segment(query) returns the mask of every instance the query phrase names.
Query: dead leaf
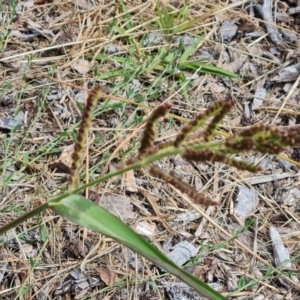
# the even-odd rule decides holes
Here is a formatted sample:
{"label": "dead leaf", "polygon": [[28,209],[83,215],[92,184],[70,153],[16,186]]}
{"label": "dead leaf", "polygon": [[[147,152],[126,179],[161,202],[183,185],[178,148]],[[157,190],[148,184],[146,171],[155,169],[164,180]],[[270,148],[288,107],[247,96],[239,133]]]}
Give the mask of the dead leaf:
{"label": "dead leaf", "polygon": [[231,62],[225,63],[221,66],[224,69],[228,71],[230,71],[236,73],[242,66],[246,61],[249,58],[245,55],[242,55],[240,52],[236,51],[232,51],[231,54]]}
{"label": "dead leaf", "polygon": [[125,220],[129,220],[134,218],[135,217],[135,213],[133,211],[133,206],[131,203],[129,198],[125,196],[119,195],[117,196],[108,196],[102,197],[101,205],[111,213],[115,215],[125,221]]}
{"label": "dead leaf", "polygon": [[113,285],[119,280],[118,275],[114,272],[106,268],[100,267],[98,268],[99,274],[99,275],[101,279],[107,286],[111,286]]}

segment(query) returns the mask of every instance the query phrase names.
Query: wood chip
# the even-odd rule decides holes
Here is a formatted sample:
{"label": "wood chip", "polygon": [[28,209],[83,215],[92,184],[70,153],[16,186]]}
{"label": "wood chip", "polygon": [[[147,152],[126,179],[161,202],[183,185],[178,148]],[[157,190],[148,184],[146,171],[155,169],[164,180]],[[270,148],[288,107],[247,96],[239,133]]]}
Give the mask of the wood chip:
{"label": "wood chip", "polygon": [[50,30],[44,28],[39,24],[29,19],[28,18],[27,23],[28,29],[34,34],[42,35],[43,36],[50,39],[54,38],[55,34]]}
{"label": "wood chip", "polygon": [[283,69],[279,71],[278,75],[273,78],[272,81],[285,82],[295,81],[298,77],[300,74],[300,63],[289,66],[288,66]]}
{"label": "wood chip", "polygon": [[148,36],[144,41],[144,46],[153,46],[161,44],[165,41],[165,37],[161,34],[157,32],[150,32]]}
{"label": "wood chip", "polygon": [[181,266],[191,259],[194,255],[195,256],[198,252],[197,248],[190,243],[186,241],[182,241],[173,247],[173,250],[169,253],[167,255],[168,258],[178,265]]}
{"label": "wood chip", "polygon": [[74,151],[75,144],[70,144],[72,145],[65,146],[59,158],[53,162],[49,164],[49,168],[54,169],[56,169],[64,173],[65,173],[69,174],[70,172],[73,160],[72,158]]}
{"label": "wood chip", "polygon": [[286,173],[276,174],[266,175],[258,176],[251,178],[244,179],[246,180],[244,181],[251,185],[254,185],[269,182],[278,180],[288,178],[296,177],[300,175],[299,173],[295,174],[289,173],[284,172]]}
{"label": "wood chip", "polygon": [[147,238],[148,240],[153,241],[153,240],[155,236],[156,229],[156,225],[147,221],[138,221],[135,225],[133,229],[139,234]]}
{"label": "wood chip", "polygon": [[70,274],[73,279],[74,279],[74,283],[81,289],[87,289],[89,287],[89,283],[87,282],[86,278],[83,273],[82,274],[80,270],[75,270]]}
{"label": "wood chip", "polygon": [[238,286],[237,278],[235,273],[228,265],[224,263],[220,263],[219,265],[225,272],[227,283],[229,293],[230,292],[232,292],[236,290]]}
{"label": "wood chip", "polygon": [[275,227],[271,226],[269,229],[269,234],[272,244],[273,248],[275,265],[278,267],[284,264],[283,268],[286,269],[291,269],[292,266],[291,262],[286,262],[286,260],[290,260],[290,258],[289,253],[287,249],[284,245],[281,238],[279,233]]}
{"label": "wood chip", "polygon": [[[167,296],[169,300],[186,300],[190,299],[197,300],[205,299],[206,300],[208,298],[203,298],[193,289],[185,283],[181,282],[174,282],[176,283],[170,282],[163,282],[162,284],[166,291]],[[162,299],[161,296],[160,299]]]}
{"label": "wood chip", "polygon": [[265,99],[267,93],[266,89],[262,88],[258,88],[255,92],[255,93],[252,105],[252,110],[254,110],[258,108],[263,105],[263,103]]}
{"label": "wood chip", "polygon": [[244,219],[248,217],[253,211],[255,211],[258,205],[259,201],[254,189],[249,189],[243,186],[239,186],[237,195],[236,199],[236,203],[235,207],[234,212],[237,216]]}
{"label": "wood chip", "polygon": [[0,118],[0,129],[3,130],[7,130],[11,131],[14,127],[18,125],[18,122],[13,118]]}
{"label": "wood chip", "polygon": [[135,179],[134,172],[135,171],[131,170],[130,171],[123,173],[122,178],[122,182],[121,186],[128,192],[137,193],[138,191]]}
{"label": "wood chip", "polygon": [[6,250],[3,246],[2,251],[2,258],[0,264],[0,283],[2,283],[3,278],[7,270],[8,264],[8,255]]}
{"label": "wood chip", "polygon": [[184,34],[183,36],[175,37],[172,38],[173,43],[178,45],[181,44],[182,44],[184,49],[186,49],[191,45],[197,40],[197,38],[189,36],[190,35]]}
{"label": "wood chip", "polygon": [[238,26],[233,22],[229,20],[225,20],[222,25],[220,29],[220,33],[222,41],[226,43],[229,43],[235,36],[237,32],[238,28]]}
{"label": "wood chip", "polygon": [[257,4],[255,7],[259,12],[262,17],[263,20],[266,21],[265,26],[267,31],[270,38],[276,45],[280,45],[282,42],[282,38],[279,33],[277,27],[273,26],[274,23],[272,15],[273,6],[272,4],[272,0],[263,0],[263,5]]}
{"label": "wood chip", "polygon": [[229,71],[236,73],[248,59],[246,55],[242,55],[240,52],[236,51],[232,51],[231,55],[230,62],[226,63],[224,63],[221,67],[226,70]]}
{"label": "wood chip", "polygon": [[197,211],[193,210],[194,211],[190,211],[180,214],[178,214],[176,218],[173,220],[176,222],[190,222],[200,218],[201,216]]}

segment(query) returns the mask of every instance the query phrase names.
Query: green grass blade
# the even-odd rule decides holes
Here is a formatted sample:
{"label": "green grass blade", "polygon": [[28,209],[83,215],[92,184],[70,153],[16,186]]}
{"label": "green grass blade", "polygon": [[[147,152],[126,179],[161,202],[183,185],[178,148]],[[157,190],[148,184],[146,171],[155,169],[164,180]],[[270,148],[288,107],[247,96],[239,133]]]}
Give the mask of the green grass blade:
{"label": "green grass blade", "polygon": [[99,79],[106,79],[114,77],[121,76],[124,74],[124,69],[122,68],[120,69],[118,69],[104,73],[97,77]]}
{"label": "green grass blade", "polygon": [[167,53],[167,49],[165,48],[160,48],[156,56],[151,59],[149,59],[149,63],[145,69],[145,72],[150,72],[154,70],[162,61],[166,55]]}
{"label": "green grass blade", "polygon": [[115,55],[109,55],[106,53],[102,53],[98,54],[95,58],[93,54],[90,53],[85,55],[85,57],[89,59],[94,59],[101,62],[107,61],[111,61],[114,62],[131,64],[132,66],[136,66],[137,62],[137,61],[128,57],[124,57]]}
{"label": "green grass blade", "polygon": [[202,36],[198,37],[191,45],[189,45],[182,55],[180,59],[180,61],[185,62],[196,49],[198,44],[199,44],[201,40],[202,41],[204,37]]}
{"label": "green grass blade", "polygon": [[201,281],[189,274],[185,272],[179,267],[165,256],[153,246],[127,226],[120,220],[109,212],[83,197],[79,195],[71,195],[58,202],[49,200],[48,204],[56,213],[61,215],[71,221],[75,223],[101,233],[113,239],[145,257],[168,272],[174,275],[192,287],[201,294],[211,300],[225,300],[226,298]]}
{"label": "green grass blade", "polygon": [[162,29],[165,29],[166,28],[163,15],[162,11],[160,7],[160,5],[158,1],[159,0],[154,1],[156,2],[156,7],[157,13],[159,17],[158,23]]}
{"label": "green grass blade", "polygon": [[239,76],[232,72],[224,70],[224,69],[217,67],[205,64],[201,64],[197,62],[189,61],[187,62],[181,62],[179,65],[180,69],[198,70],[203,73],[207,73],[220,76],[224,76],[226,77],[239,79]]}
{"label": "green grass blade", "polygon": [[126,19],[126,26],[127,30],[129,30],[133,28],[134,26],[131,20],[132,20],[132,18],[125,4],[122,0],[119,0],[119,3],[122,9],[123,13],[127,13],[124,16],[125,21]]}
{"label": "green grass blade", "polygon": [[182,32],[188,28],[190,28],[195,25],[212,15],[214,11],[212,11],[200,16],[195,18],[191,20],[184,23],[178,27],[176,29],[176,33]]}

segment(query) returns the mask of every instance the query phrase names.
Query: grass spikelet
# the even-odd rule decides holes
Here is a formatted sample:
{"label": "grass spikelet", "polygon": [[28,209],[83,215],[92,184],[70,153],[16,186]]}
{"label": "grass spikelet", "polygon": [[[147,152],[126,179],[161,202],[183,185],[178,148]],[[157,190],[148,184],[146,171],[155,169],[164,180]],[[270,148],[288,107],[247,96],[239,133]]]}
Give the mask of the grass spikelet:
{"label": "grass spikelet", "polygon": [[226,100],[218,103],[221,105],[221,110],[217,113],[215,115],[212,120],[206,128],[204,132],[205,140],[205,141],[209,141],[213,135],[216,130],[218,126],[226,115],[232,108],[235,104],[235,101],[231,99],[228,100]]}
{"label": "grass spikelet", "polygon": [[247,152],[252,150],[255,149],[255,142],[253,138],[249,137],[243,137],[236,135],[238,136],[231,137],[227,139],[226,138],[225,144],[228,155],[230,153],[238,153]]}
{"label": "grass spikelet", "polygon": [[216,206],[220,204],[219,203],[214,201],[209,198],[202,195],[195,189],[187,183],[182,180],[183,179],[179,177],[174,174],[174,172],[167,173],[158,168],[154,166],[151,166],[150,171],[153,175],[165,181],[169,184],[173,186],[182,192],[186,194],[198,204],[203,204],[201,205],[208,206],[212,205]]}
{"label": "grass spikelet", "polygon": [[197,132],[192,134],[185,139],[184,142],[184,147],[186,147],[186,148],[190,146],[200,145],[204,140],[204,133],[202,130],[201,132]]}
{"label": "grass spikelet", "polygon": [[259,125],[255,125],[242,131],[226,140],[225,145],[229,153],[245,152],[248,151],[253,150],[268,154],[278,154],[283,151],[288,147],[294,146],[300,144],[300,128],[298,127],[291,128],[287,130],[284,130],[269,126]]}
{"label": "grass spikelet", "polygon": [[159,118],[163,117],[167,114],[171,107],[171,105],[167,103],[166,103],[157,107],[151,114],[146,124],[141,140],[141,145],[140,145],[138,157],[140,158],[144,156],[148,151],[148,150],[154,146],[155,132],[156,134],[155,127],[156,123],[159,119]]}
{"label": "grass spikelet", "polygon": [[262,152],[262,153],[277,154],[285,150],[286,147],[291,146],[299,145],[300,141],[300,128],[293,128],[286,130],[282,130],[277,128],[273,128],[269,126],[263,126],[261,134],[257,134],[256,141],[256,146],[255,150]]}
{"label": "grass spikelet", "polygon": [[253,173],[257,173],[262,171],[263,170],[260,166],[252,165],[244,161],[239,160],[230,158],[227,157],[227,159],[225,163],[230,166],[232,166],[238,169],[242,170],[246,170]]}
{"label": "grass spikelet", "polygon": [[243,161],[238,160],[228,157],[226,154],[222,153],[215,152],[208,149],[203,150],[201,151],[197,151],[189,149],[188,149],[184,155],[182,155],[182,157],[189,161],[203,162],[206,161],[215,162],[219,162],[238,168],[236,169],[247,170],[255,173],[261,171],[261,168],[257,166],[249,164]]}
{"label": "grass spikelet", "polygon": [[69,190],[73,190],[79,182],[79,171],[82,160],[84,153],[84,147],[86,143],[87,139],[87,135],[91,124],[93,110],[94,110],[98,100],[101,96],[101,87],[97,86],[90,92],[88,97],[86,103],[82,117],[78,132],[77,141],[75,147],[73,156],[73,160],[70,173],[69,186]]}
{"label": "grass spikelet", "polygon": [[201,151],[191,150],[193,149],[187,149],[185,153],[181,156],[187,160],[192,161],[202,162],[206,161],[215,162],[215,161],[222,162],[226,163],[227,158],[225,154],[221,153],[214,152],[208,149],[205,149]]}
{"label": "grass spikelet", "polygon": [[177,136],[174,142],[174,146],[177,147],[181,145],[184,140],[188,137],[190,133],[194,131],[203,125],[207,120],[209,118],[215,115],[221,111],[223,106],[222,102],[218,102],[209,108],[204,112],[200,113],[190,122],[183,127],[180,132]]}

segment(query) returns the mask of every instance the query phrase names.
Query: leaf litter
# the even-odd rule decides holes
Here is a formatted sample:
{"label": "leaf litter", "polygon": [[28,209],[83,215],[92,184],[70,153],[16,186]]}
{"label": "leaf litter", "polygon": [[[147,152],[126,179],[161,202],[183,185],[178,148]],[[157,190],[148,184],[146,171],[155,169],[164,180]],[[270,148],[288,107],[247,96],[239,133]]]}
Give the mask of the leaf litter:
{"label": "leaf litter", "polygon": [[[153,1],[129,1],[124,1],[128,11],[122,11],[121,0],[117,4],[110,1],[82,1],[63,3],[40,1],[18,2],[15,13],[8,1],[4,1],[1,14],[0,63],[1,84],[0,101],[0,133],[3,144],[0,150],[3,225],[17,216],[20,210],[27,211],[66,188],[67,176],[59,172],[60,166],[66,173],[70,165],[70,154],[67,149],[72,146],[85,97],[85,90],[100,82],[110,94],[132,100],[135,104],[116,101],[109,102],[95,112],[81,179],[88,180],[101,174],[107,161],[109,170],[135,153],[140,130],[127,141],[123,142],[141,123],[149,109],[138,105],[144,103],[153,108],[165,100],[172,104],[172,114],[189,119],[227,94],[237,101],[237,105],[220,126],[221,131],[233,133],[246,126],[257,124],[272,124],[285,127],[299,124],[299,24],[299,5],[296,1],[276,2],[265,0],[259,3],[189,1],[187,20],[174,18],[171,28],[164,30],[156,24],[169,21],[158,14]],[[183,267],[221,292],[231,294],[232,299],[282,299],[296,299],[299,292],[299,197],[299,148],[289,149],[279,157],[248,154],[240,159],[264,165],[263,173],[255,175],[219,164],[195,163],[191,164],[177,158],[161,161],[159,166],[166,171],[173,170],[187,182],[194,184],[197,190],[221,202],[221,206],[204,209],[186,201],[184,196],[143,170],[136,171],[126,178],[116,178],[95,188],[96,199],[102,198],[104,206],[123,217],[130,226],[138,228],[156,246],[167,254],[180,243],[188,243],[196,251]],[[25,299],[80,299],[87,296],[99,299],[163,299],[165,293],[171,299],[201,299],[186,286],[177,282],[139,257],[107,238],[83,229],[57,218],[49,211],[39,219],[31,220],[13,234],[2,237],[0,286],[2,299],[14,299],[18,294]],[[189,59],[201,59],[239,75],[243,80],[229,79],[189,70],[182,70],[176,65],[168,64],[180,48],[184,51],[197,39],[200,33],[205,36],[190,55]],[[160,138],[169,139],[169,132],[177,132],[184,124],[178,119],[168,119],[159,124]],[[283,269],[279,276],[268,276],[268,267],[286,259],[291,259],[291,275]],[[161,7],[176,16],[183,3],[162,0]],[[179,85],[178,72],[182,72],[187,81]],[[179,32],[175,29],[186,22],[192,25]],[[253,206],[247,211],[242,208],[249,206],[253,199]],[[243,214],[237,213],[239,202],[241,206]],[[205,16],[193,24],[192,19]],[[168,55],[163,49],[172,49]],[[50,183],[59,189],[49,188]],[[286,256],[278,256],[282,251]]]}

